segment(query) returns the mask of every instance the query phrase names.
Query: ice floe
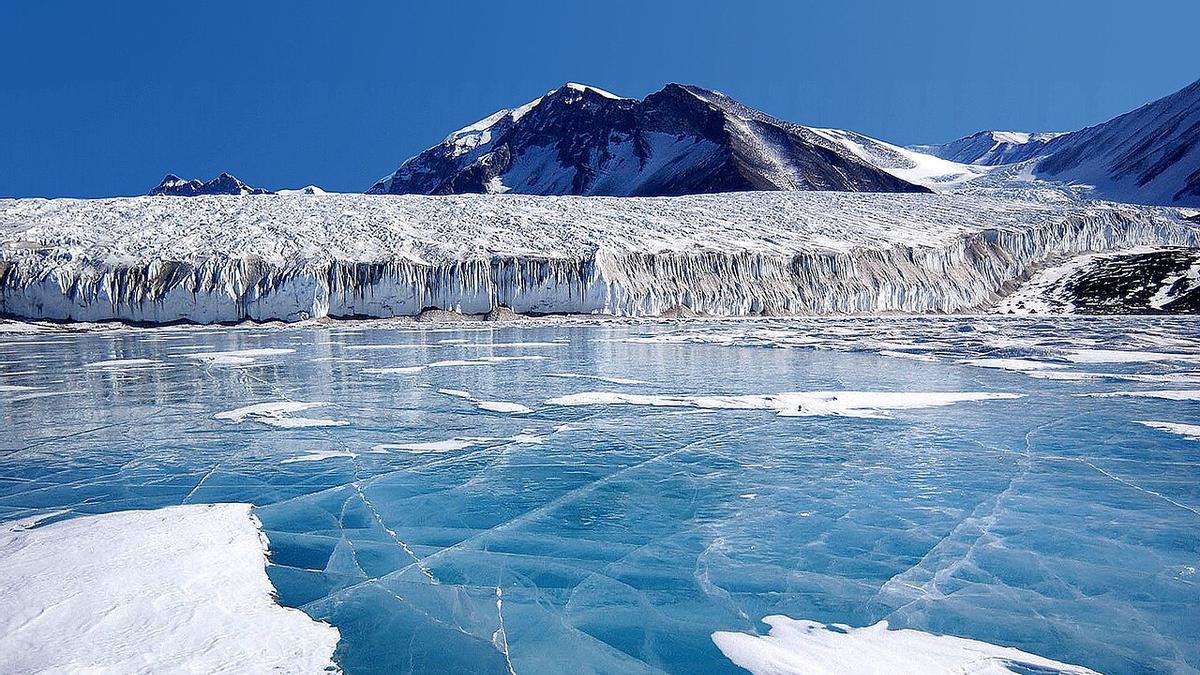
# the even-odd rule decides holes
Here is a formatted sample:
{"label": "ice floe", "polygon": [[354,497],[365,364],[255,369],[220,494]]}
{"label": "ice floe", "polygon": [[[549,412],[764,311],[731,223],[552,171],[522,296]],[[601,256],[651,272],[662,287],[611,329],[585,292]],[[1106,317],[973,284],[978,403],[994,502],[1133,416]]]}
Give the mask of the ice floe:
{"label": "ice floe", "polygon": [[965,365],[1022,372],[1041,370],[1066,368],[1064,364],[1016,358],[978,358],[959,361]]}
{"label": "ice floe", "polygon": [[414,374],[422,372],[425,368],[424,366],[405,366],[401,367],[367,368],[361,369],[364,374],[380,374],[384,375],[391,374]]}
{"label": "ice floe", "polygon": [[356,453],[345,450],[328,450],[324,451],[316,451],[283,460],[279,463],[284,464],[322,461],[327,459],[342,458],[354,459],[358,456]]}
{"label": "ice floe", "polygon": [[962,402],[1020,398],[1021,394],[988,392],[885,392],[839,391],[785,392],[775,394],[743,395],[647,395],[595,391],[558,397],[547,400],[546,404],[563,406],[624,405],[710,409],[759,410],[774,410],[781,416],[838,416],[868,418],[887,418],[890,411],[944,406]]}
{"label": "ice floe", "polygon": [[899,358],[927,362],[935,362],[938,360],[935,356],[927,354],[890,350],[882,350],[878,352],[879,355],[894,358]]}
{"label": "ice floe", "polygon": [[377,444],[371,450],[378,451],[399,451],[417,453],[434,453],[458,451],[476,445],[477,441],[464,439],[446,439],[448,440],[421,442]]}
{"label": "ice floe", "polygon": [[518,403],[504,401],[484,400],[478,399],[468,392],[460,390],[450,389],[439,389],[438,393],[468,400],[479,409],[484,411],[508,414],[523,414],[533,412],[530,408]]}
{"label": "ice floe", "polygon": [[200,352],[186,355],[186,357],[201,361],[208,365],[216,366],[245,365],[254,363],[260,358],[283,355],[295,352],[292,348],[262,348],[220,352]]}
{"label": "ice floe", "polygon": [[473,399],[473,402],[478,409],[491,412],[510,414],[523,414],[532,412],[532,409],[518,403],[513,402],[480,400]]}
{"label": "ice floe", "polygon": [[436,368],[455,367],[481,366],[490,365],[514,361],[535,361],[544,360],[548,357],[537,355],[519,355],[515,356],[489,356],[467,359],[457,359],[437,361],[428,364],[428,367]]}
{"label": "ice floe", "polygon": [[545,376],[550,377],[572,379],[581,379],[597,381],[613,384],[624,385],[640,385],[649,384],[645,381],[636,379],[584,374],[562,373],[546,373]]}
{"label": "ice floe", "polygon": [[1067,359],[1077,363],[1127,363],[1165,361],[1181,361],[1200,362],[1200,356],[1189,354],[1101,349],[1077,349],[1069,352],[1065,355]]}
{"label": "ice floe", "polygon": [[332,405],[328,402],[277,401],[254,404],[215,414],[214,418],[238,423],[249,420],[276,427],[287,428],[327,427],[349,425],[348,421],[317,418],[293,417],[293,413]]}
{"label": "ice floe", "polygon": [[1137,420],[1140,424],[1167,432],[1177,434],[1189,439],[1200,441],[1200,425],[1158,421],[1149,421]]}
{"label": "ice floe", "polygon": [[158,364],[160,361],[154,359],[142,358],[130,358],[128,359],[117,359],[93,362],[85,364],[86,368],[107,369],[134,367]]}
{"label": "ice floe", "polygon": [[882,621],[872,626],[857,628],[836,624],[827,625],[815,622],[775,615],[765,617],[762,621],[771,627],[768,635],[762,636],[736,632],[716,632],[711,636],[715,644],[734,663],[756,675],[938,675],[988,674],[1013,673],[1047,675],[1096,675],[1091,669],[1063,663],[1015,649],[961,637],[938,635],[910,629],[889,630],[887,622]]}
{"label": "ice floe", "polygon": [[80,517],[30,529],[30,522],[0,524],[0,673],[58,672],[321,672],[335,667],[331,659],[339,637],[337,629],[274,602],[274,590],[266,573],[265,542],[247,503],[181,506]]}
{"label": "ice floe", "polygon": [[1076,394],[1077,396],[1103,398],[1120,397],[1137,397],[1154,398],[1179,401],[1189,401],[1200,400],[1200,390],[1140,390],[1136,391],[1120,391]]}

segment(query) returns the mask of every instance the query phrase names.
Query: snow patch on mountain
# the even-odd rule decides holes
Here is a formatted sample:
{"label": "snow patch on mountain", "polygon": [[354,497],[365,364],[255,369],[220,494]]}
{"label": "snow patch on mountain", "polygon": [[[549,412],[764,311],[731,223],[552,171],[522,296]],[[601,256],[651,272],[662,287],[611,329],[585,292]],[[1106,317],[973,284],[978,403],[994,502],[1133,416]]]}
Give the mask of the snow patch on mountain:
{"label": "snow patch on mountain", "polygon": [[939,191],[957,187],[988,173],[988,168],[949,160],[897,146],[850,131],[814,128],[813,131],[841,144],[862,159],[908,182],[925,186]]}
{"label": "snow patch on mountain", "polygon": [[1067,132],[1051,132],[1035,133],[1016,131],[982,131],[943,145],[930,145],[910,146],[911,150],[927,154],[958,163],[987,166],[1016,163],[1038,156],[1049,142],[1065,134]]}

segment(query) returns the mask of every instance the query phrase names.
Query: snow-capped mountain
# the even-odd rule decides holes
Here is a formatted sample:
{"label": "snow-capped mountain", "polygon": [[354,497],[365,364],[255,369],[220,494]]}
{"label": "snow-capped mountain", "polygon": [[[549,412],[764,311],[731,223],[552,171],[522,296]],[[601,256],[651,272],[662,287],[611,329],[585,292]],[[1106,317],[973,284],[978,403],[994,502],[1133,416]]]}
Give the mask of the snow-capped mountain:
{"label": "snow-capped mountain", "polygon": [[1021,132],[981,132],[941,146],[912,146],[917,150],[952,161],[984,165],[998,165],[1029,161],[1032,175],[1038,178],[1088,187],[1093,196],[1117,201],[1174,206],[1200,206],[1200,83],[1200,79],[1177,92],[1103,123],[1073,132],[1057,134],[1029,134]]}
{"label": "snow-capped mountain", "polygon": [[156,195],[175,196],[226,195],[252,195],[273,194],[268,190],[249,186],[230,174],[224,173],[206,183],[197,179],[185,180],[173,174],[168,174],[159,185],[148,193],[151,197]]}
{"label": "snow-capped mountain", "polygon": [[274,194],[281,195],[298,195],[321,196],[330,194],[326,190],[314,185],[309,185],[302,188],[292,189],[281,189],[274,192]]}
{"label": "snow-capped mountain", "polygon": [[826,133],[783,121],[745,106],[719,92],[673,83],[641,100],[622,98],[594,87],[569,83],[521,107],[501,111],[449,135],[443,142],[406,161],[396,172],[374,184],[367,192],[377,194],[514,193],[548,195],[654,196],[762,190],[832,190],[862,192],[925,192],[929,190],[872,164]]}
{"label": "snow-capped mountain", "polygon": [[1020,162],[1043,154],[1045,146],[1051,141],[1066,134],[1062,132],[1034,133],[1014,131],[982,131],[943,145],[924,145],[910,146],[910,150],[927,154],[958,163],[990,166]]}
{"label": "snow-capped mountain", "polygon": [[855,132],[835,129],[809,128],[814,132],[843,146],[861,159],[908,182],[931,188],[952,188],[989,172],[987,168],[948,160],[890,144]]}

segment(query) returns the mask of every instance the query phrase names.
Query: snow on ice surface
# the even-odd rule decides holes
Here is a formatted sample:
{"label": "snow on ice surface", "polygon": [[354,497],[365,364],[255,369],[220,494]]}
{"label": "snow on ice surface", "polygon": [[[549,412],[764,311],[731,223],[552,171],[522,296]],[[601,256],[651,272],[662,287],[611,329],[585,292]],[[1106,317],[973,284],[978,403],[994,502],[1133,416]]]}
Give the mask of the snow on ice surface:
{"label": "snow on ice surface", "polygon": [[1200,425],[1159,421],[1145,421],[1139,420],[1138,422],[1149,427],[1180,435],[1188,439],[1200,441]]}
{"label": "snow on ice surface", "polygon": [[767,636],[759,636],[734,632],[715,632],[712,639],[727,657],[755,675],[939,675],[1019,673],[1094,675],[1096,671],[1047,659],[1015,649],[952,636],[935,635],[913,630],[889,630],[886,621],[867,627],[857,628],[793,619],[783,616],[767,616],[762,621],[771,627]]}
{"label": "snow on ice surface", "polygon": [[469,401],[479,409],[484,411],[508,414],[523,414],[532,412],[532,409],[518,403],[513,402],[490,400],[482,400],[465,391],[449,389],[440,389],[438,393],[464,399]]}
{"label": "snow on ice surface", "polygon": [[265,571],[264,543],[248,504],[208,504],[78,517],[30,529],[26,523],[0,523],[0,671],[11,673],[46,672],[182,672],[235,673],[276,671],[320,673],[330,666],[339,631],[296,610],[278,606],[272,596],[274,591]]}
{"label": "snow on ice surface", "polygon": [[680,307],[717,315],[960,311],[993,303],[1002,287],[1037,265],[1064,255],[1145,245],[1197,245],[1200,229],[1177,219],[1175,210],[1076,201],[1054,190],[999,190],[978,188],[947,195],[767,192],[660,198],[540,197],[515,195],[421,196],[358,195],[233,197],[204,196],[183,200],[136,198],[97,200],[0,200],[0,260],[7,265],[0,297],[0,312],[16,316],[102,320],[115,317],[146,322],[176,321],[299,320],[328,316],[412,316],[429,307],[482,314],[501,304],[523,313],[657,314]]}
{"label": "snow on ice surface", "polygon": [[295,428],[341,426],[349,424],[349,422],[339,420],[299,417],[292,417],[292,413],[332,405],[327,402],[311,402],[279,401],[255,404],[215,414],[213,418],[238,423],[249,420],[280,428]]}
{"label": "snow on ice surface", "polygon": [[[271,544],[269,575],[281,603],[338,628],[337,664],[349,673],[742,672],[711,639],[714,633],[764,634],[763,616],[803,617],[830,626],[875,626],[960,638],[1105,672],[1186,672],[1200,667],[1195,531],[1200,495],[1196,440],[1139,422],[1194,423],[1196,402],[1171,398],[1078,396],[1119,390],[1192,391],[1196,376],[1200,320],[1170,317],[1046,318],[975,316],[603,322],[554,319],[428,327],[401,320],[148,330],[123,327],[7,335],[0,343],[0,385],[37,388],[11,393],[72,392],[18,402],[0,394],[0,521],[222,502],[252,503]],[[891,396],[935,390],[1022,396],[916,408],[856,409],[888,417],[779,416],[776,409],[541,404],[599,388],[658,397],[708,399],[715,393],[758,405],[767,392],[869,392]],[[527,354],[547,357],[480,367],[427,368],[391,378],[362,372],[438,361]],[[183,354],[235,352],[284,348],[254,368],[209,368]],[[255,418],[317,416],[322,410],[350,424],[340,427],[265,428]],[[124,378],[85,365],[114,358],[161,361]],[[960,363],[983,358],[1061,364],[1059,369],[1009,371]],[[533,411],[499,415],[476,407],[479,401],[514,402]],[[1068,358],[1081,350],[1122,353],[1089,363]],[[337,408],[250,408],[324,401]],[[596,385],[605,378],[641,380],[639,386]],[[933,361],[886,356],[885,350],[929,356]],[[561,347],[513,347],[514,343],[567,343]],[[1081,379],[1042,379],[1049,372]]]}
{"label": "snow on ice surface", "polygon": [[290,349],[264,348],[266,349],[251,349],[222,352],[203,352],[184,355],[188,358],[200,361],[208,365],[223,366],[254,364],[260,358],[283,355],[295,351]]}
{"label": "snow on ice surface", "polygon": [[[300,462],[313,462],[336,458],[346,458],[351,459],[356,458],[358,454],[343,450],[330,450],[326,451],[318,451],[295,457],[282,460],[281,464],[288,464]],[[313,427],[319,425],[309,425]]]}
{"label": "snow on ice surface", "polygon": [[400,451],[421,453],[432,452],[450,452],[465,449],[475,445],[475,441],[464,439],[447,439],[449,440],[393,444],[379,444],[372,447],[377,451]]}
{"label": "snow on ice surface", "polygon": [[1064,364],[1046,362],[1028,359],[1004,358],[981,358],[977,359],[967,359],[960,362],[964,364],[982,367],[1016,371],[1031,371],[1066,368]]}
{"label": "snow on ice surface", "polygon": [[153,365],[161,362],[152,359],[134,358],[132,359],[114,359],[89,363],[84,367],[105,369],[112,368],[124,368],[138,366]]}
{"label": "snow on ice surface", "polygon": [[730,395],[644,395],[607,392],[587,392],[549,399],[546,404],[563,406],[628,405],[738,410],[774,410],[781,416],[841,416],[867,418],[886,418],[891,411],[943,406],[961,402],[1019,398],[1020,394],[975,392],[883,392],[826,391],[822,392],[787,392],[775,394],[734,396]]}
{"label": "snow on ice surface", "polygon": [[1123,397],[1142,397],[1166,399],[1178,401],[1193,401],[1200,400],[1200,390],[1139,390],[1137,391],[1125,391],[1103,392],[1084,394],[1086,396],[1106,398]]}

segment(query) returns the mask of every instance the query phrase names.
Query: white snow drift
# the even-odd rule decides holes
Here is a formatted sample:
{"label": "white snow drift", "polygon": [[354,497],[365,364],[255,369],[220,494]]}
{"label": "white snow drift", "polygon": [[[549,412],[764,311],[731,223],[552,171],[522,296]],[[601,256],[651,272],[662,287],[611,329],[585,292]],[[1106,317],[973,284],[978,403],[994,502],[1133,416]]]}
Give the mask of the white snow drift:
{"label": "white snow drift", "polygon": [[996,675],[1011,673],[1037,673],[1041,675],[1095,675],[1093,670],[1059,662],[1015,649],[960,637],[936,635],[911,629],[889,630],[885,620],[868,627],[856,628],[840,625],[828,625],[776,615],[764,617],[763,622],[771,626],[768,636],[759,636],[735,632],[715,632],[711,638],[728,659],[756,675],[942,675]]}
{"label": "white snow drift", "polygon": [[0,673],[156,672],[237,673],[266,672],[320,673],[333,666],[331,659],[339,636],[337,629],[277,604],[265,568],[265,542],[247,503],[179,506],[147,511],[131,511],[75,518],[32,529],[30,520],[0,524]]}
{"label": "white snow drift", "polygon": [[648,395],[613,392],[586,392],[568,395],[547,400],[546,404],[565,406],[622,405],[693,408],[713,410],[772,410],[785,417],[835,416],[866,418],[887,418],[890,411],[939,407],[962,402],[1021,398],[1020,394],[985,392],[870,392],[848,391],[813,391],[755,395]]}
{"label": "white snow drift", "polygon": [[0,314],[35,319],[223,322],[324,317],[416,315],[427,307],[481,314],[504,305],[520,313],[603,313],[628,316],[655,315],[682,307],[708,315],[952,312],[989,306],[1035,266],[1073,254],[1148,245],[1200,245],[1200,228],[1178,218],[1175,210],[1074,200],[1057,191],[975,189],[949,195],[767,192],[660,198],[551,197],[478,195],[448,197],[360,195],[162,198],[0,200]]}

